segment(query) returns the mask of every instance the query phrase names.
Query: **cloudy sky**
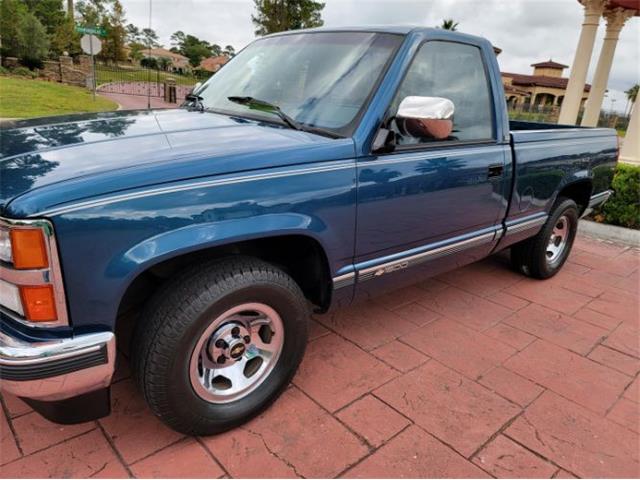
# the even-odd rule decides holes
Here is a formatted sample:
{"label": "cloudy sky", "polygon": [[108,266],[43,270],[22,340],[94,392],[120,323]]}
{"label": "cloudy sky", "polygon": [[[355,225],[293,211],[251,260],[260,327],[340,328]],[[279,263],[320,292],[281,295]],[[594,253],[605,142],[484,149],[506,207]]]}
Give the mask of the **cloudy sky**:
{"label": "cloudy sky", "polygon": [[[453,18],[460,24],[458,29],[463,32],[484,36],[503,50],[498,58],[502,71],[530,74],[530,64],[549,59],[570,65],[580,32],[583,9],[577,0],[325,0],[326,5],[322,14],[326,27],[392,24],[435,26],[440,24],[443,18]],[[158,33],[163,44],[168,48],[170,44],[169,37],[174,31],[181,30],[222,46],[230,44],[238,50],[254,39],[254,29],[250,18],[253,11],[253,0],[152,0],[152,26]],[[609,93],[604,103],[605,110],[612,107],[617,110],[625,109],[626,97],[622,92],[640,81],[640,16],[629,20],[622,31],[609,81]],[[149,21],[149,0],[122,0],[129,21],[141,27],[147,26]],[[604,20],[599,29],[589,75],[591,80],[604,33]]]}

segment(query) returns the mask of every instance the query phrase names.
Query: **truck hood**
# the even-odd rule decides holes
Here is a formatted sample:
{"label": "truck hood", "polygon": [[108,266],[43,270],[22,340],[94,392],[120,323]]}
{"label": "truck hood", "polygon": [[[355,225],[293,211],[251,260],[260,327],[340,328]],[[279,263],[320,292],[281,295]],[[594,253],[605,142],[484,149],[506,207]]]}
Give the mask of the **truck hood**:
{"label": "truck hood", "polygon": [[281,127],[275,124],[216,114],[175,109],[169,110],[116,112],[104,114],[79,115],[12,122],[0,130],[0,212],[8,216],[28,216],[56,205],[107,193],[192,178],[316,161],[348,158],[354,156],[352,139],[334,139]]}

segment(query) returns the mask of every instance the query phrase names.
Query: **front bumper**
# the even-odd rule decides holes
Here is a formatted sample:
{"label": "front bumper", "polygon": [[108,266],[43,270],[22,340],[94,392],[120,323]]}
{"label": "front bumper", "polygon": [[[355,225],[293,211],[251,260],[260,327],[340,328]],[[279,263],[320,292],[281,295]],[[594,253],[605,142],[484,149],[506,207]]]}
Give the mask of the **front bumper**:
{"label": "front bumper", "polygon": [[62,339],[55,339],[38,342],[26,342],[0,331],[0,389],[20,397],[41,401],[51,402],[72,398],[107,387],[110,383],[114,372],[116,352],[115,335],[110,332],[104,332],[81,335]]}

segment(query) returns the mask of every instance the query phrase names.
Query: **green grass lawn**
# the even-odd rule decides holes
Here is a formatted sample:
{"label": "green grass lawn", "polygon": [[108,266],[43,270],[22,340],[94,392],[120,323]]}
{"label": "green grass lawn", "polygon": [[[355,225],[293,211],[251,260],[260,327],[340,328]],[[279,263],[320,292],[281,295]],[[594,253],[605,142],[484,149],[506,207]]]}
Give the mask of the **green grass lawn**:
{"label": "green grass lawn", "polygon": [[75,113],[109,111],[118,109],[117,103],[99,96],[94,101],[91,92],[85,88],[70,86],[58,83],[16,77],[0,76],[0,118],[27,118]]}
{"label": "green grass lawn", "polygon": [[135,82],[133,81],[145,82],[149,81],[154,82],[163,82],[168,77],[173,77],[178,85],[193,85],[199,81],[204,81],[196,78],[196,77],[154,70],[144,69],[129,69],[125,67],[114,67],[97,64],[96,69],[98,85],[114,82]]}

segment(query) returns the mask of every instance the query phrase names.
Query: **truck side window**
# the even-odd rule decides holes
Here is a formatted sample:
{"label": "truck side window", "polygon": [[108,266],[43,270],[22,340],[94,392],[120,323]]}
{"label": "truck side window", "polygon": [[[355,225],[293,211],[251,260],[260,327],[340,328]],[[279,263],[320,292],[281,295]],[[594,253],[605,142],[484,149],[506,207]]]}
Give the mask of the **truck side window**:
{"label": "truck side window", "polygon": [[[452,101],[455,108],[453,130],[447,141],[464,141],[487,140],[494,138],[493,129],[492,107],[489,84],[483,63],[481,51],[478,47],[465,44],[442,41],[428,41],[421,46],[407,72],[392,104],[390,112],[394,117],[401,101],[408,96],[444,97]],[[390,127],[397,135],[397,145],[412,145],[431,142],[435,139],[413,137],[392,121]]]}

